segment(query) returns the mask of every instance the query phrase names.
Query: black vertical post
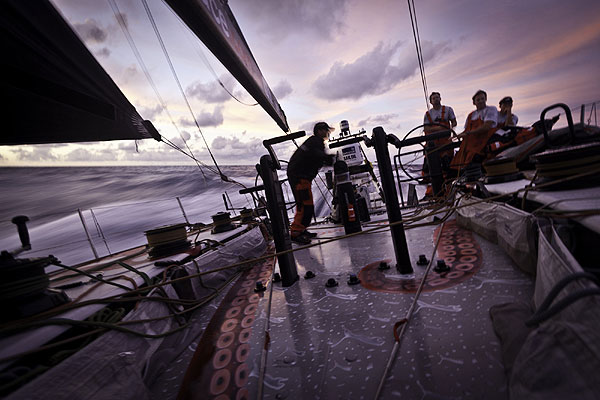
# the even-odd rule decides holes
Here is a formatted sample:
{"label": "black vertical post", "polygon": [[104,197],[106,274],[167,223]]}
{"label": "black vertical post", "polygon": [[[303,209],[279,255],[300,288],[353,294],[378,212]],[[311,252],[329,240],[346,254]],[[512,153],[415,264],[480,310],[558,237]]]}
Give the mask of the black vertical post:
{"label": "black vertical post", "polygon": [[336,191],[338,202],[339,212],[344,226],[345,234],[349,234],[362,231],[361,222],[359,216],[358,205],[356,200],[353,186],[350,178],[348,166],[345,162],[340,160],[334,164],[334,169],[336,181]]}
{"label": "black vertical post", "polygon": [[[381,182],[385,196],[387,213],[390,223],[401,222],[402,216],[399,205],[388,148],[387,136],[382,127],[377,127],[373,129],[373,134],[372,138],[375,149],[378,164]],[[404,230],[402,222],[390,227],[397,265],[396,268],[402,274],[408,274],[413,272]]]}
{"label": "black vertical post", "polygon": [[441,162],[440,151],[431,151],[436,149],[436,145],[434,141],[430,141],[426,143],[427,154],[426,161],[428,162],[429,168],[429,172],[431,180],[433,192],[433,195],[437,197],[442,195],[443,183],[444,180],[442,171]]}
{"label": "black vertical post", "polygon": [[[278,179],[277,172],[272,162],[271,156],[265,155],[260,158],[259,172],[263,182],[267,204],[267,208],[271,222],[276,250],[278,252],[288,250],[292,248],[289,230],[289,221],[281,184]],[[292,285],[299,279],[293,253],[289,252],[278,256],[279,267],[282,278],[282,285],[286,287]]]}
{"label": "black vertical post", "polygon": [[15,217],[11,220],[13,224],[17,225],[18,234],[22,245],[23,249],[27,250],[31,249],[30,239],[26,223],[30,219],[26,216],[21,215]]}

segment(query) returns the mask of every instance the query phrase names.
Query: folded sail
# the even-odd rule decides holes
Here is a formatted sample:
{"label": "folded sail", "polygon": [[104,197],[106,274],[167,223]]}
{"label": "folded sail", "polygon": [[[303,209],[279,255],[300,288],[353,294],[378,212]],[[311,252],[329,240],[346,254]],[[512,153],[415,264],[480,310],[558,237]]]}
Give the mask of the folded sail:
{"label": "folded sail", "polygon": [[4,118],[2,131],[0,135],[0,145],[82,142],[124,139],[142,139],[160,136],[149,121],[144,121],[114,82],[95,59],[69,25],[47,0],[3,0],[0,4],[0,44],[3,56],[0,62],[0,87],[4,101],[3,112]]}
{"label": "folded sail", "polygon": [[226,1],[220,0],[165,0],[169,5],[220,61],[256,100],[275,121],[281,129],[287,132],[289,129],[285,115],[263,76]]}

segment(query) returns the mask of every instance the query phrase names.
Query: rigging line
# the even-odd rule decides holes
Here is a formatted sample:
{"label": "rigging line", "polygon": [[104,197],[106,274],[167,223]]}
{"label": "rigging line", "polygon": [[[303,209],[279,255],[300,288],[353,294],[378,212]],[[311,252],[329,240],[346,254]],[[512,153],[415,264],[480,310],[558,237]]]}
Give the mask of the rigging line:
{"label": "rigging line", "polygon": [[92,208],[90,208],[90,212],[93,218],[94,223],[96,228],[99,235],[102,239],[107,249],[109,255],[113,255],[112,254],[110,250],[106,239],[105,236]]}
{"label": "rigging line", "polygon": [[[220,175],[219,171],[216,170],[212,167],[197,159],[193,154],[191,155],[187,153],[182,149],[168,139],[163,137],[163,141],[169,146],[187,156],[198,163],[202,164],[205,168],[217,175]],[[235,184],[243,188],[247,187],[242,183],[228,177],[226,182]]]}
{"label": "rigging line", "polygon": [[[198,48],[194,43],[194,48],[205,64],[220,85],[232,98],[240,103],[240,104],[248,106],[256,106],[260,103],[257,102],[253,104],[246,103],[240,100],[232,93],[226,88],[210,64],[204,53],[201,48],[202,47]],[[184,28],[195,38],[196,36],[190,28],[182,21],[180,16],[170,7],[167,7],[173,14]]]}
{"label": "rigging line", "polygon": [[589,116],[587,120],[587,124],[590,125],[591,123],[592,118],[592,114],[594,115],[595,123],[597,126],[596,109],[596,104],[595,102],[591,104],[591,106]]}
{"label": "rigging line", "polygon": [[[405,322],[401,325],[401,329],[397,337],[386,366],[380,380],[374,399],[377,400],[380,396],[390,369],[396,358],[397,353],[401,344],[401,341],[407,326],[410,322],[413,315],[415,307],[423,289],[426,279],[430,271],[438,247],[440,242],[445,225],[444,222],[439,229],[438,236],[428,265],[425,271],[416,293],[403,321]],[[396,333],[396,327],[394,327],[394,333]]]}
{"label": "rigging line", "polygon": [[430,92],[428,92],[428,87],[426,78],[424,62],[422,48],[420,40],[420,35],[418,25],[418,19],[416,13],[416,8],[414,4],[414,0],[411,0],[413,12],[414,14],[415,24],[418,42],[419,52],[421,60],[423,73],[423,78],[425,87],[425,91],[426,95]]}
{"label": "rigging line", "polygon": [[273,268],[271,271],[271,277],[269,280],[270,284],[269,299],[267,305],[267,314],[266,314],[264,330],[265,335],[263,343],[263,347],[261,351],[261,355],[259,369],[259,378],[257,399],[263,399],[263,392],[264,380],[266,368],[266,364],[268,353],[269,346],[270,342],[270,321],[272,305],[273,293],[273,286],[274,286],[272,277],[274,273],[275,269],[275,262],[276,258],[273,256]]}
{"label": "rigging line", "polygon": [[[161,46],[173,73],[178,85],[181,91],[181,86],[178,79],[171,62],[163,42],[148,5],[146,1],[142,0],[142,1],[154,30],[159,40]],[[184,143],[189,152],[193,155],[193,153],[182,133],[177,129],[180,137]],[[192,115],[192,118],[196,124],[196,125],[200,131],[200,129],[197,123],[194,115],[184,94],[184,98]],[[198,161],[195,157],[193,157],[199,169],[202,170]],[[204,183],[206,181],[206,177],[203,172]],[[201,130],[200,132],[203,139],[204,139]],[[204,141],[206,145],[206,140],[204,140]],[[210,148],[209,151],[210,154]],[[213,159],[214,162],[214,156]]]}
{"label": "rigging line", "polygon": [[[421,74],[421,81],[424,89],[425,91],[425,84],[423,78],[423,72],[421,60],[421,56],[417,39],[417,36],[414,23],[414,19],[412,9],[412,5],[410,0],[407,0],[412,29],[413,37],[414,38],[416,51],[420,74]],[[427,106],[428,110],[429,108],[427,101],[426,100]],[[425,96],[427,95],[425,92]]]}
{"label": "rigging line", "polygon": [[[424,61],[422,55],[422,50],[420,40],[420,36],[418,31],[418,27],[416,17],[416,10],[414,5],[414,1],[409,1],[409,9],[411,12],[411,24],[413,24],[413,36],[414,36],[419,65],[421,76],[422,83],[424,90],[426,104],[429,111],[429,104],[427,101],[427,85],[424,66]],[[410,8],[411,4],[413,6]],[[412,17],[414,13],[414,18]]]}
{"label": "rigging line", "polygon": [[196,159],[196,158],[193,154],[189,154],[167,138],[163,138],[163,141],[170,147],[176,150],[189,157],[196,162],[201,164],[210,171],[216,174],[218,174],[218,172],[214,169],[200,160]]}
{"label": "rigging line", "polygon": [[[160,104],[160,105],[167,115],[175,129],[184,142],[183,136],[168,109],[165,102],[160,94],[138,49],[129,31],[118,6],[115,0],[107,0],[115,16],[115,18],[119,24],[136,58],[142,69]],[[196,160],[197,165],[206,182],[206,178],[204,172]],[[137,141],[136,143],[136,151],[137,149]]]}
{"label": "rigging line", "polygon": [[[157,37],[162,50],[165,56],[178,87],[196,126],[217,169],[222,180],[228,182],[230,181],[228,177],[222,173],[214,156],[209,146],[197,121],[188,99],[182,86],[166,48],[147,2],[146,0],[141,0]],[[193,153],[182,135],[182,138],[189,152],[193,155]]]}
{"label": "rigging line", "polygon": [[413,10],[414,4],[411,5],[411,0],[407,0],[408,4],[412,28],[416,49],[419,66],[424,93],[425,100],[427,109],[429,110],[429,103],[427,97],[427,90],[425,76],[424,67],[422,57],[420,50],[420,41],[418,38],[418,34],[415,27],[416,11],[413,19]]}
{"label": "rigging line", "polygon": [[[318,181],[315,180],[315,184],[321,195],[321,196],[330,210],[331,212],[332,210],[332,208],[328,201],[319,184]],[[333,196],[333,195],[330,189],[328,188],[321,175],[316,175],[320,178],[319,179],[323,185],[326,189],[329,194]]]}
{"label": "rigging line", "polygon": [[[219,84],[225,91],[229,96],[241,104],[247,106],[256,106],[260,104],[257,102],[252,104],[246,103],[239,99],[228,89],[227,89],[222,81],[216,73],[201,48],[194,43],[194,49],[200,57],[205,65],[209,70]],[[174,11],[171,7],[167,7],[177,18],[180,23],[183,27],[195,37],[196,37],[191,30],[181,19]]]}

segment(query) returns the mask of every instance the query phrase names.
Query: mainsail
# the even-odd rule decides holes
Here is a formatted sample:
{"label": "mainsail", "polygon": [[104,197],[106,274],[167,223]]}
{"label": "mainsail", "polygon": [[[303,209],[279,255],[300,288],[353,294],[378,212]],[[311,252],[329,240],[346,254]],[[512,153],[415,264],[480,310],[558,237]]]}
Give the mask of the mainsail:
{"label": "mainsail", "polygon": [[0,62],[0,87],[4,101],[3,112],[4,126],[0,135],[0,145],[59,143],[131,139],[160,138],[159,134],[149,121],[144,121],[114,82],[92,55],[65,20],[47,0],[26,1],[18,0],[3,0],[0,4],[0,44],[3,56]]}
{"label": "mainsail", "polygon": [[284,132],[290,131],[286,117],[277,100],[266,82],[226,1],[222,0],[191,0],[187,1],[175,0],[165,0],[169,5],[198,37],[256,100],[275,121]]}

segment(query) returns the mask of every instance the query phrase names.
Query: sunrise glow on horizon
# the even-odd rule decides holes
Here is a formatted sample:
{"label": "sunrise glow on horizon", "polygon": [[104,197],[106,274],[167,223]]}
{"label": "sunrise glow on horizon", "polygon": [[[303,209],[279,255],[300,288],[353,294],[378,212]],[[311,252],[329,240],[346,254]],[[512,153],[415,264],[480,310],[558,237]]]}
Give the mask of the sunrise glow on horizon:
{"label": "sunrise glow on horizon", "polygon": [[[381,125],[389,132],[402,135],[421,123],[426,107],[407,5],[403,1],[315,0],[299,2],[268,0],[230,0],[229,4],[262,72],[286,114],[291,131],[310,130],[316,121],[323,120],[338,128],[340,120],[349,120],[352,132]],[[578,1],[509,1],[489,2],[462,0],[449,2],[420,0],[416,5],[428,90],[441,92],[442,103],[454,107],[460,129],[473,106],[470,98],[479,88],[488,91],[488,105],[496,106],[503,96],[512,96],[520,125],[530,125],[538,119],[542,109],[554,103],[564,103],[573,108],[600,100],[600,83],[597,78],[600,58],[600,2]],[[149,4],[202,131],[216,158],[222,165],[255,164],[265,151],[261,140],[284,134],[260,106],[249,106],[254,100],[162,1],[152,0]],[[168,116],[161,108],[108,3],[101,1],[52,0],[143,118],[150,119],[162,135],[183,147],[183,142]],[[191,160],[155,140],[114,142],[0,147],[0,166],[52,165],[191,164]],[[208,164],[212,162],[172,76],[141,2],[116,1],[132,36],[156,85],[179,129],[198,158]],[[282,159],[289,157],[294,147],[277,148]],[[219,86],[216,76],[240,102],[236,101]]]}

